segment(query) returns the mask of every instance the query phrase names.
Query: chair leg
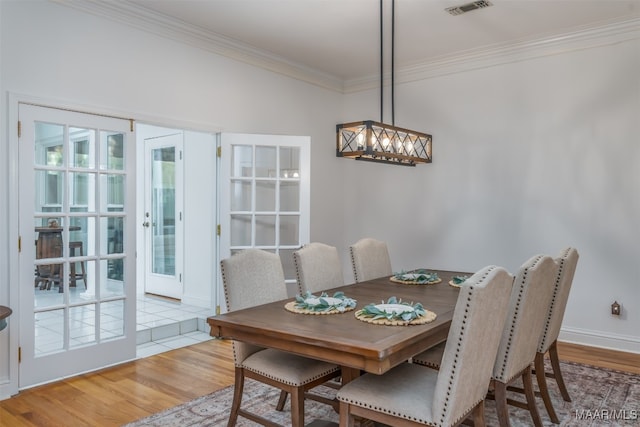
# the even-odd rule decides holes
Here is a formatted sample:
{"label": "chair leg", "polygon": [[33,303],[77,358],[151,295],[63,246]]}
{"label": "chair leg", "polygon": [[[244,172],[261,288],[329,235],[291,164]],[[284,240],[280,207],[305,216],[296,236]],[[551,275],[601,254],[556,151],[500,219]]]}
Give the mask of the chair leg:
{"label": "chair leg", "polygon": [[483,399],[475,408],[474,407],[472,414],[473,426],[476,427],[484,427],[486,426],[485,422],[484,401]]}
{"label": "chair leg", "polygon": [[496,407],[497,414],[500,427],[510,427],[510,423],[508,410],[507,405],[507,384],[497,381],[493,381],[494,385],[494,395]]}
{"label": "chair leg", "polygon": [[352,415],[351,417],[350,410],[350,405],[344,402],[340,402],[339,417],[339,423],[340,427],[354,427],[354,419]]}
{"label": "chair leg", "polygon": [[528,368],[524,370],[522,377],[527,403],[528,408],[534,423],[534,427],[542,427],[542,422],[536,406],[535,394],[533,389],[531,368]]}
{"label": "chair leg", "polygon": [[244,373],[242,368],[235,367],[235,377],[234,392],[233,401],[228,422],[227,427],[233,427],[236,425],[241,403],[243,393],[244,379]]}
{"label": "chair leg", "polygon": [[535,369],[536,377],[541,396],[548,414],[551,420],[555,424],[559,424],[559,420],[555,411],[550,397],[544,369],[544,353],[539,353],[539,351],[536,355],[534,365],[535,363]]}
{"label": "chair leg", "polygon": [[283,411],[284,407],[285,406],[288,394],[286,391],[282,390],[280,394],[280,396],[278,402],[276,406],[276,410],[279,411]]}
{"label": "chair leg", "polygon": [[291,393],[291,407],[292,427],[304,427],[304,401],[305,395],[303,387],[293,388],[293,390]]}
{"label": "chair leg", "polygon": [[555,379],[557,383],[564,401],[571,402],[571,398],[570,397],[566,386],[564,382],[560,368],[559,362],[559,358],[557,350],[557,341],[554,341],[549,349],[549,354],[552,367]]}

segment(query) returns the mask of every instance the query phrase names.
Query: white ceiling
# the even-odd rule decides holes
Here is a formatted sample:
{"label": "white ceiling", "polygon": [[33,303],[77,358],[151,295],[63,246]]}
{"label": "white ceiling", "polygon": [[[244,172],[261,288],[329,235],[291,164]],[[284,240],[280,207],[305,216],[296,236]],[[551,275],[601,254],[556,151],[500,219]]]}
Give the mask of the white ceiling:
{"label": "white ceiling", "polygon": [[[320,74],[337,81],[345,82],[379,75],[379,0],[128,0],[123,2],[111,2],[112,9],[121,15],[144,17],[146,23],[153,21],[182,32],[190,31],[211,43],[233,45],[253,54]],[[490,0],[492,6],[453,16],[444,10],[448,7],[466,4],[472,0],[396,0],[395,57],[396,70],[456,56],[563,37],[580,31],[633,20],[640,18],[640,0]],[[391,0],[385,0],[385,20],[390,21]],[[53,0],[77,7],[77,1]],[[107,1],[84,0],[103,7]],[[385,34],[390,40],[390,25],[386,25]],[[384,55],[390,55],[390,41]]]}

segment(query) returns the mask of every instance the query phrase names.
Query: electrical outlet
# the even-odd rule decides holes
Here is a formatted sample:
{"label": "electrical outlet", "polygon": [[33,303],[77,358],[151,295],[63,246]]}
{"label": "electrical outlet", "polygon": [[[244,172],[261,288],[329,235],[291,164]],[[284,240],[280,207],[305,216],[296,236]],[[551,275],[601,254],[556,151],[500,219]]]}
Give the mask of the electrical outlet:
{"label": "electrical outlet", "polygon": [[614,315],[619,316],[621,313],[621,306],[617,301],[613,301],[615,302],[611,305],[611,314]]}

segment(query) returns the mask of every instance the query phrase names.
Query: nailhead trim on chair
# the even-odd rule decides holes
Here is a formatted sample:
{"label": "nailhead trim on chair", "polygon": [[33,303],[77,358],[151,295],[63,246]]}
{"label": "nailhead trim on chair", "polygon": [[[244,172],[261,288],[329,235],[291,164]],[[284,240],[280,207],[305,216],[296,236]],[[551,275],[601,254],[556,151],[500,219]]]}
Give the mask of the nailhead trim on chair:
{"label": "nailhead trim on chair", "polygon": [[355,260],[354,255],[353,248],[351,245],[349,249],[350,250],[350,254],[352,265],[354,277],[355,282],[358,283],[359,281],[359,280],[355,266]]}
{"label": "nailhead trim on chair", "polygon": [[[234,360],[234,365],[239,368],[243,368],[242,367],[241,363],[236,362],[238,359],[238,355],[237,353],[234,345],[232,345]],[[229,296],[226,287],[223,287],[224,289],[225,302],[228,310],[230,310],[230,305]],[[227,281],[225,273],[225,269],[223,264],[221,261],[221,275],[224,283],[225,282]]]}
{"label": "nailhead trim on chair", "polygon": [[[520,309],[522,297],[524,290],[524,283],[526,283],[527,277],[529,270],[535,268],[543,257],[543,255],[538,255],[532,265],[523,271],[523,277],[519,287],[517,301],[515,309],[514,315],[511,320],[509,333],[509,337],[507,343],[506,349],[501,367],[501,377],[504,377],[505,373],[506,365],[509,358],[509,354],[511,349],[512,344],[512,340],[514,333],[514,326],[518,323],[516,320],[520,314]],[[504,378],[499,381],[504,382],[510,382],[512,378]]]}
{"label": "nailhead trim on chair", "polygon": [[[461,333],[458,337],[458,340],[456,348],[456,353],[453,364],[452,372],[452,376],[450,377],[447,394],[447,397],[443,403],[444,409],[442,416],[438,425],[440,426],[444,426],[444,419],[449,407],[449,398],[453,384],[453,380],[455,376],[458,363],[459,354],[461,350],[461,346],[466,328],[465,327],[468,315],[470,304],[473,296],[474,286],[468,286],[469,292],[465,310],[465,314],[462,321]],[[484,275],[479,282],[481,284],[496,267],[494,266],[486,271]],[[482,400],[479,400],[473,404],[472,408],[473,408]],[[455,421],[456,424],[462,418],[458,418]]]}
{"label": "nailhead trim on chair", "polygon": [[572,248],[566,248],[559,259],[559,270],[557,275],[549,311],[549,316],[546,317],[545,324],[543,334],[540,341],[540,346],[538,349],[539,352],[544,352],[548,349],[543,348],[543,344],[546,342],[547,336],[552,318],[551,314],[553,313],[555,308],[557,296],[560,289],[560,284],[563,277],[566,260]]}
{"label": "nailhead trim on chair", "polygon": [[247,368],[246,366],[242,366],[243,368],[261,375],[268,378],[293,386],[298,386],[310,383],[322,377],[331,373],[339,370],[339,368],[337,367],[333,369],[328,369],[317,375],[305,382],[301,384],[290,382],[289,381],[285,382],[280,378],[272,375],[268,372]]}

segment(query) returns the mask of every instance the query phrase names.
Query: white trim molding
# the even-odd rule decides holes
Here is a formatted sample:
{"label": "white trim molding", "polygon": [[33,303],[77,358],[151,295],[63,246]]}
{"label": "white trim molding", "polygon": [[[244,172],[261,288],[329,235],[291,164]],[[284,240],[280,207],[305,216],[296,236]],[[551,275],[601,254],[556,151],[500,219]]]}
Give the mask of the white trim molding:
{"label": "white trim molding", "polygon": [[[51,0],[59,4],[108,19],[217,54],[340,93],[351,93],[378,88],[381,83],[378,73],[355,79],[345,80],[227,37],[180,21],[129,2],[109,2],[98,0],[75,1],[71,0]],[[640,38],[640,18],[625,17],[593,27],[586,27],[560,35],[537,39],[497,45],[482,49],[466,51],[396,69],[395,83],[404,83],[530,59],[612,44]],[[384,84],[390,84],[390,75],[385,75]]]}
{"label": "white trim molding", "polygon": [[608,333],[609,332],[596,331],[570,327],[564,328],[563,326],[558,339],[559,341],[619,351],[630,352],[640,354],[640,338],[632,336]]}

